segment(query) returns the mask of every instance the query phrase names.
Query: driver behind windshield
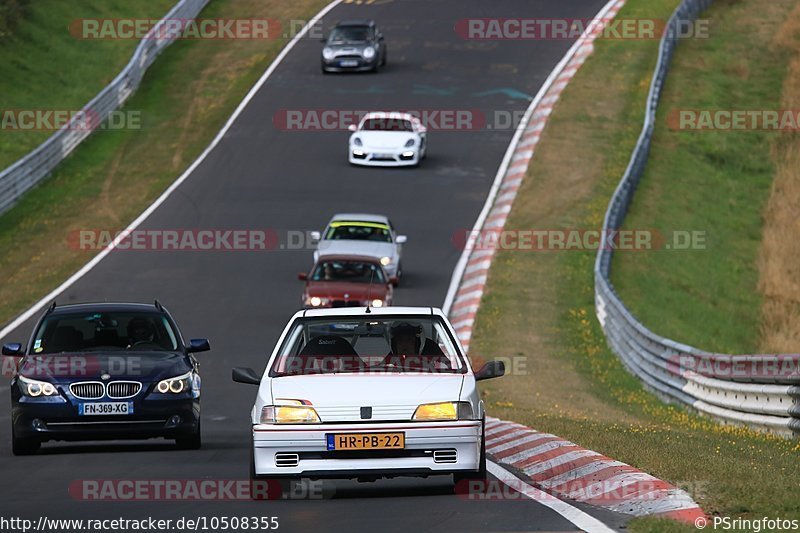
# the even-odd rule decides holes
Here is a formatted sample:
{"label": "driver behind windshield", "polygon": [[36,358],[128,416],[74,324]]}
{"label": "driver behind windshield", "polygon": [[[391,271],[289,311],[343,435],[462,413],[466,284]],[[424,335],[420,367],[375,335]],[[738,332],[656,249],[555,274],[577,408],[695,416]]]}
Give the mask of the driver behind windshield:
{"label": "driver behind windshield", "polygon": [[131,319],[127,327],[127,330],[129,341],[127,348],[131,348],[138,345],[149,344],[154,344],[155,333],[155,329],[152,324],[148,319],[141,317],[137,317],[132,319]]}
{"label": "driver behind windshield", "polygon": [[423,327],[417,323],[401,322],[393,325],[389,330],[391,350],[382,363],[387,366],[392,366],[409,370],[432,371],[453,369],[447,358],[438,346],[425,336]]}

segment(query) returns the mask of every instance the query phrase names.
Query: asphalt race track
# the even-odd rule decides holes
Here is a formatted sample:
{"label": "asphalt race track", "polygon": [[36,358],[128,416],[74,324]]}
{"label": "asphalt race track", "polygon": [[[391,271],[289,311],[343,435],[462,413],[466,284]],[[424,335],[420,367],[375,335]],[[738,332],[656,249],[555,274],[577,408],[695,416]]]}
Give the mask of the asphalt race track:
{"label": "asphalt race track", "polygon": [[[533,95],[572,43],[568,41],[465,41],[454,33],[456,20],[473,17],[592,18],[603,5],[602,0],[395,0],[367,5],[341,4],[326,17],[327,26],[339,19],[374,18],[388,39],[389,66],[378,74],[322,75],[319,68],[320,42],[305,38],[290,52],[216,148],[185,183],[143,224],[142,229],[271,229],[286,243],[288,231],[320,230],[334,212],[362,211],[388,214],[400,232],[409,236],[404,259],[405,276],[394,303],[404,305],[442,305],[460,250],[453,243],[454,232],[473,227],[513,133],[512,128],[430,132],[428,158],[417,169],[369,169],[349,167],[346,156],[347,131],[281,131],[272,124],[275,114],[288,109],[480,109],[489,117],[497,111],[524,111]],[[11,455],[8,401],[0,413],[0,454],[4,480],[0,493],[6,513],[33,520],[44,514],[51,518],[172,518],[206,516],[279,516],[282,531],[481,531],[576,530],[575,526],[553,511],[532,500],[468,502],[452,494],[449,478],[401,479],[371,483],[329,482],[326,490],[334,496],[320,501],[232,502],[79,502],[69,496],[68,485],[78,479],[243,479],[248,476],[249,412],[256,389],[231,382],[231,366],[250,366],[261,371],[281,329],[299,305],[302,286],[295,275],[310,268],[311,251],[276,250],[267,252],[171,252],[115,251],[58,299],[59,303],[110,300],[152,301],[156,297],[170,309],[187,337],[210,337],[213,351],[201,355],[203,385],[203,449],[180,452],[168,441],[109,443],[46,443],[38,457],[15,457]],[[29,321],[3,340],[26,342],[33,322]],[[592,509],[592,514],[615,523],[619,519]],[[8,397],[7,379],[0,386],[0,395]]]}

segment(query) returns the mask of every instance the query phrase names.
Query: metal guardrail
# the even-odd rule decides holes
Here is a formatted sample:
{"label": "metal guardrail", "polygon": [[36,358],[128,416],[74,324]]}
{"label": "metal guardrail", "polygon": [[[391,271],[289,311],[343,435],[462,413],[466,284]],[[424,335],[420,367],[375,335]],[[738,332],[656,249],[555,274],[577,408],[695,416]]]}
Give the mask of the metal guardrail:
{"label": "metal guardrail", "polygon": [[607,243],[609,230],[620,229],[646,165],[654,129],[656,109],[677,42],[676,31],[681,21],[695,20],[700,12],[708,8],[713,0],[683,0],[669,20],[668,31],[661,40],[658,59],[648,96],[643,128],[627,168],[612,197],[604,218],[603,239],[594,267],[596,313],[610,346],[630,371],[642,380],[646,387],[667,401],[683,403],[704,414],[728,423],[740,424],[789,436],[800,434],[800,354],[780,355],[736,355],[714,354],[659,336],[648,329],[633,316],[616,293],[609,279],[613,250]]}
{"label": "metal guardrail", "polygon": [[161,52],[174,41],[174,32],[163,31],[162,26],[169,20],[187,20],[194,19],[210,0],[179,0],[164,18],[144,37],[135,50],[130,61],[115,79],[109,84],[83,108],[85,117],[77,116],[28,154],[4,170],[0,174],[0,213],[7,211],[29,190],[40,182],[106,119],[128,99],[139,86],[145,72]]}

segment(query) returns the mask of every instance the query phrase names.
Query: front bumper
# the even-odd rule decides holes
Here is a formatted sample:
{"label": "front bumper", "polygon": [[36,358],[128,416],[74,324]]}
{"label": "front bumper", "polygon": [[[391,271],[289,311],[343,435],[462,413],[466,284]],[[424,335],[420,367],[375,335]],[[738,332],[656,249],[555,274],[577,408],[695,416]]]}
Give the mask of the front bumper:
{"label": "front bumper", "polygon": [[413,166],[419,164],[420,158],[418,147],[402,148],[377,148],[349,146],[349,160],[350,164],[367,166],[388,167]]}
{"label": "front bumper", "polygon": [[378,61],[377,54],[373,59],[367,60],[360,56],[341,56],[328,60],[321,58],[321,65],[322,69],[328,72],[342,72],[349,71],[353,72],[374,70]]}
{"label": "front bumper", "polygon": [[134,399],[134,415],[82,416],[78,414],[77,402],[67,401],[50,401],[44,402],[39,399],[33,401],[24,397],[12,403],[12,423],[15,436],[19,438],[35,438],[43,442],[51,440],[78,441],[116,439],[175,438],[194,434],[200,422],[200,400],[186,396],[186,398],[166,399]]}
{"label": "front bumper", "polygon": [[[479,470],[480,456],[482,430],[480,421],[443,422],[352,423],[309,425],[253,425],[253,451],[255,474],[259,476],[318,477],[351,478],[366,477],[426,476]],[[348,451],[328,451],[326,434],[372,433],[403,432],[405,436],[405,448],[400,450]],[[293,454],[297,455],[297,462],[285,460]],[[448,462],[441,462],[440,457],[446,457]]]}

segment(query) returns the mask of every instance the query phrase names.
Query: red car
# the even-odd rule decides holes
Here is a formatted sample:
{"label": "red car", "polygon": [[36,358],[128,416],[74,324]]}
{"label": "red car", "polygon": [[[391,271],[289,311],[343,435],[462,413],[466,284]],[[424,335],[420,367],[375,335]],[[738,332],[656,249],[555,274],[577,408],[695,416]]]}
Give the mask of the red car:
{"label": "red car", "polygon": [[354,255],[330,255],[319,259],[309,273],[299,273],[298,278],[306,283],[302,300],[304,308],[349,307],[359,307],[363,306],[380,307],[392,305],[393,289],[397,282],[397,277],[389,277],[377,258]]}

